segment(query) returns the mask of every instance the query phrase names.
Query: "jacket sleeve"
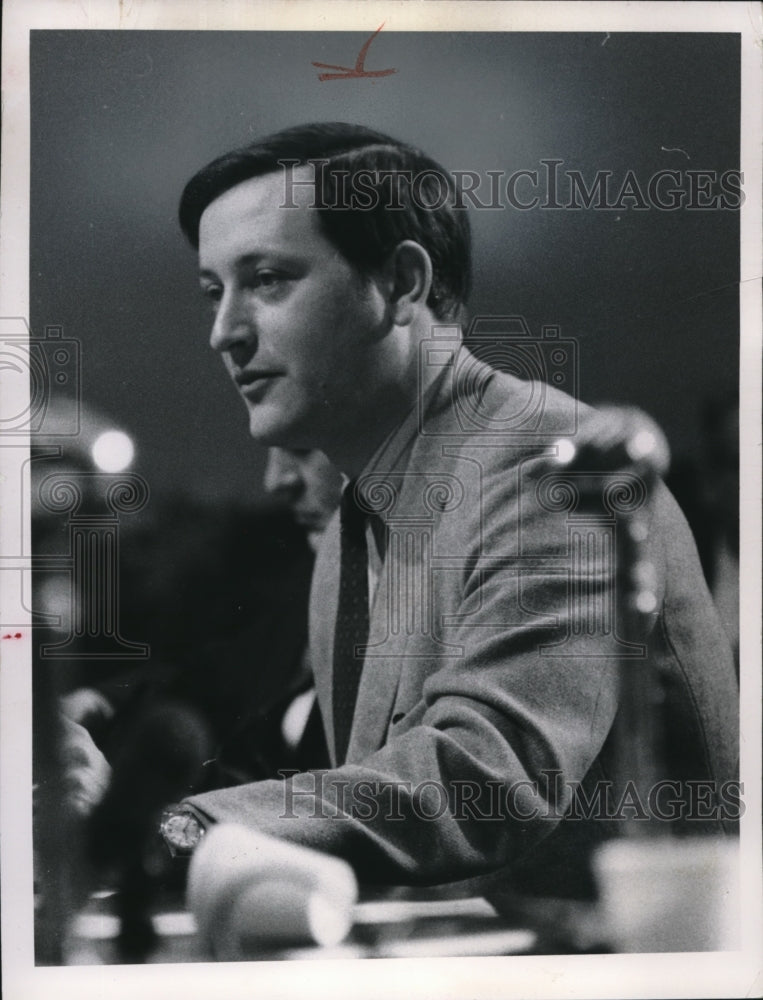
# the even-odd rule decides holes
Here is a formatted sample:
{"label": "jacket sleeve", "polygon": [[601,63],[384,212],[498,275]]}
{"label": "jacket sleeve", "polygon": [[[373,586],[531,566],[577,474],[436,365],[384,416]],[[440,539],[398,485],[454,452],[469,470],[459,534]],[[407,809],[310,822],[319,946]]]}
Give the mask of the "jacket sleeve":
{"label": "jacket sleeve", "polygon": [[[384,745],[361,761],[328,770],[295,774],[282,781],[265,781],[197,796],[188,801],[212,821],[235,821],[346,858],[363,881],[436,883],[481,875],[513,863],[553,830],[570,804],[571,787],[582,781],[608,735],[617,709],[617,641],[610,623],[591,620],[611,606],[615,576],[604,546],[593,546],[585,559],[568,559],[568,523],[564,512],[538,502],[534,491],[507,490],[506,469],[498,469],[484,478],[480,511],[463,513],[476,543],[461,572],[453,626],[447,639],[464,647],[464,657],[444,661],[412,685],[400,720],[397,711]],[[527,482],[536,485],[531,464]]]}

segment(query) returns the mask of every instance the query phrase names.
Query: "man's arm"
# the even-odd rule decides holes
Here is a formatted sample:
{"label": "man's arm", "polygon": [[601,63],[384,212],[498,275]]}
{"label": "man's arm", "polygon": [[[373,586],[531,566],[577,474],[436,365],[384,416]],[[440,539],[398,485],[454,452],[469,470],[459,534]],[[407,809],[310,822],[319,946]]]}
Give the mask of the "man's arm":
{"label": "man's arm", "polygon": [[[244,822],[266,832],[348,858],[361,878],[376,881],[448,881],[488,872],[514,861],[554,827],[569,804],[567,783],[581,782],[609,733],[617,704],[617,660],[611,638],[573,629],[570,588],[596,587],[604,596],[614,584],[600,564],[573,567],[569,587],[567,573],[545,569],[522,571],[496,565],[492,556],[510,551],[508,539],[516,538],[519,513],[516,497],[507,496],[505,470],[499,469],[482,484],[481,525],[470,532],[480,539],[480,550],[462,576],[457,601],[436,611],[460,614],[461,625],[447,632],[447,641],[462,645],[466,654],[422,676],[417,662],[402,676],[397,704],[404,716],[391,726],[385,744],[360,762],[321,772],[295,775],[283,782],[268,781],[193,797],[191,803],[211,820]],[[522,509],[523,550],[538,558],[560,555],[566,544],[565,520],[535,505]],[[539,647],[574,634],[566,656],[542,656]],[[511,608],[527,611],[525,625],[505,625]],[[548,772],[560,772],[563,782],[548,782]]]}

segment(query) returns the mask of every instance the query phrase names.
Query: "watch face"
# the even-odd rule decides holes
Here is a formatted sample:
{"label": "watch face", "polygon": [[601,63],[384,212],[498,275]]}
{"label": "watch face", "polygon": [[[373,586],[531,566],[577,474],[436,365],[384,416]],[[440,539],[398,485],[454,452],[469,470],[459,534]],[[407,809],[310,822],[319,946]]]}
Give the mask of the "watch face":
{"label": "watch face", "polygon": [[204,828],[193,814],[189,811],[171,807],[163,812],[159,830],[173,856],[191,853],[197,845],[204,834]]}

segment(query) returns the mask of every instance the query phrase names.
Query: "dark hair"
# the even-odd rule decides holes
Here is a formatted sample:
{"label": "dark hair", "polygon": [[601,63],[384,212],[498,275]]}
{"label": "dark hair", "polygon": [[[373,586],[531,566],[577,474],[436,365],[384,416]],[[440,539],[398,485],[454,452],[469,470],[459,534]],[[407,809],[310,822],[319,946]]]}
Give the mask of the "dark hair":
{"label": "dark hair", "polygon": [[[186,185],[179,205],[180,226],[193,247],[198,248],[200,218],[207,207],[227,190],[248,179],[299,165],[314,164],[315,204],[324,234],[360,273],[374,273],[402,240],[414,240],[429,252],[433,267],[433,284],[427,304],[438,319],[455,318],[468,297],[471,276],[469,223],[464,206],[456,206],[456,192],[452,176],[423,152],[383,134],[361,126],[342,123],[316,123],[289,128],[219,157],[196,174]],[[365,183],[360,187],[354,183],[361,174]],[[353,195],[347,198],[347,179]]]}

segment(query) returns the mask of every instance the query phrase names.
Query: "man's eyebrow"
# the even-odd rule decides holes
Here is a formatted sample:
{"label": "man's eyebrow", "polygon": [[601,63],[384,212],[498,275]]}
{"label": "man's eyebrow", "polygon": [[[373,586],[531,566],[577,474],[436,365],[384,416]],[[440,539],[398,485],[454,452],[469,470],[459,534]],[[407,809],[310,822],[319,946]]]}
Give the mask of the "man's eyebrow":
{"label": "man's eyebrow", "polygon": [[[235,260],[234,266],[237,270],[259,263],[267,254],[265,251],[261,252],[254,251],[243,255]],[[199,278],[217,278],[215,271],[209,268],[200,268],[199,273]]]}

